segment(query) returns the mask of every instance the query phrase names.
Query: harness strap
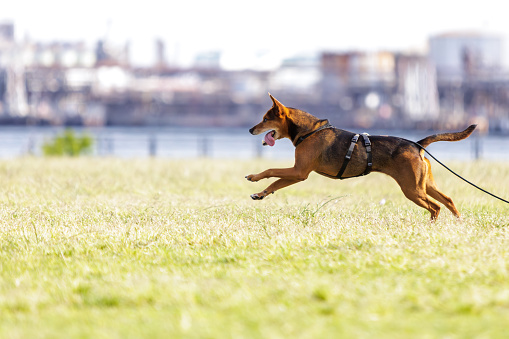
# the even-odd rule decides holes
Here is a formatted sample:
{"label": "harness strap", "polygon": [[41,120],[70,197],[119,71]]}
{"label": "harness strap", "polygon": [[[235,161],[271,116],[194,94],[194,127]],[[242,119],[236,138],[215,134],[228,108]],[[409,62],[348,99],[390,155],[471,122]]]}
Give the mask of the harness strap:
{"label": "harness strap", "polygon": [[365,171],[362,175],[366,175],[370,173],[372,168],[372,158],[371,147],[371,143],[368,136],[370,134],[366,133],[362,133],[367,154],[367,166]]}
{"label": "harness strap", "polygon": [[[367,165],[365,170],[362,174],[354,176],[347,178],[350,178],[367,175],[371,172],[372,166],[372,160],[371,143],[368,136],[368,133],[362,133],[362,135],[367,154]],[[335,178],[344,179],[348,179],[342,176],[350,160],[355,146],[359,138],[359,134],[356,134],[352,139],[351,143],[344,160],[341,168]]]}
{"label": "harness strap", "polygon": [[[370,173],[372,169],[372,153],[371,142],[369,139],[369,133],[361,133],[362,137],[364,141],[364,145],[366,149],[367,157],[367,165],[365,170],[362,174],[350,177],[349,178],[366,175]],[[344,179],[348,179],[342,177],[350,160],[354,150],[356,144],[359,138],[360,134],[355,134],[352,139],[350,146],[347,152],[341,168],[335,178]],[[295,148],[303,141],[315,133],[328,128],[335,128],[327,120],[327,123],[313,131],[305,135],[298,138],[295,142]]]}
{"label": "harness strap", "polygon": [[330,128],[334,128],[333,127],[327,120],[327,122],[326,124],[311,132],[303,136],[299,137],[295,143],[295,147],[297,147],[300,143],[313,134],[324,129]]}
{"label": "harness strap", "polygon": [[345,159],[341,168],[336,176],[337,178],[342,179],[343,179],[342,176],[350,160],[355,146],[358,140],[359,136],[359,134],[355,134],[352,139],[351,142],[350,146],[345,157]]}

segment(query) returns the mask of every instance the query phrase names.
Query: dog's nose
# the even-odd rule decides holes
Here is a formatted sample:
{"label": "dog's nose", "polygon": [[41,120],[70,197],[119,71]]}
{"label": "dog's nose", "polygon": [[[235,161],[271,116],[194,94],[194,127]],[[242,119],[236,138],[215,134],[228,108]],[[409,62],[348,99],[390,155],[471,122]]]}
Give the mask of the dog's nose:
{"label": "dog's nose", "polygon": [[254,128],[253,126],[250,130],[249,128],[249,132],[252,134],[253,134]]}

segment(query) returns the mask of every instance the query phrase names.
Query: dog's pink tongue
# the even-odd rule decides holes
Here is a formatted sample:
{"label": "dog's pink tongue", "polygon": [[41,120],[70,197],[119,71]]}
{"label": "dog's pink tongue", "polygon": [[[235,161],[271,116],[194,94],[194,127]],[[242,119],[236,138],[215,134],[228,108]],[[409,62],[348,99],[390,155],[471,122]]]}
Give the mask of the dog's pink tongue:
{"label": "dog's pink tongue", "polygon": [[264,138],[265,143],[269,145],[270,146],[274,146],[275,142],[275,140],[272,135],[272,131],[271,131],[267,133]]}

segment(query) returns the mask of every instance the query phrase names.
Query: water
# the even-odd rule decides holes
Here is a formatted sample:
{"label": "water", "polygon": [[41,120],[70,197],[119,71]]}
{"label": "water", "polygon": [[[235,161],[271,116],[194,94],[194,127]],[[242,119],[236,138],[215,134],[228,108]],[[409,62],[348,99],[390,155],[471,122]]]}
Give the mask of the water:
{"label": "water", "polygon": [[[294,155],[294,148],[290,141],[286,139],[277,141],[274,147],[262,146],[263,135],[255,136],[250,135],[247,128],[196,128],[164,127],[159,128],[143,127],[138,128],[126,127],[103,127],[99,128],[74,128],[78,135],[87,131],[95,140],[92,155],[97,156],[110,156],[126,158],[138,158],[151,156],[173,158],[188,158],[204,156],[216,158],[224,158],[247,159],[259,156],[266,158],[283,159],[292,159]],[[509,137],[497,136],[486,136],[481,138],[474,135],[465,140],[457,142],[439,142],[431,145],[427,148],[437,159],[448,160],[471,160],[476,158],[475,151],[477,142],[479,146],[481,159],[492,160],[509,160]],[[64,129],[60,127],[5,127],[0,127],[0,159],[6,159],[30,154],[41,155],[41,146],[45,141],[50,140]],[[393,135],[416,141],[432,133],[419,131],[368,131],[371,135],[382,134]]]}

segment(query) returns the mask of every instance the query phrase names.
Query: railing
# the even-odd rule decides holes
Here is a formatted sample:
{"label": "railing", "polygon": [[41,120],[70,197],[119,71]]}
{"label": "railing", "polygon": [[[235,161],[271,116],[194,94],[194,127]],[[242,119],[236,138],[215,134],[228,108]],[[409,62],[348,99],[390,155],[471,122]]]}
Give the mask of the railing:
{"label": "railing", "polygon": [[[122,134],[109,134],[105,133],[92,135],[93,141],[91,155],[103,157],[158,157],[179,158],[202,157],[227,158],[246,158],[268,157],[289,158],[293,157],[293,147],[287,139],[278,143],[279,147],[270,149],[262,146],[261,137],[232,135],[217,134],[207,135],[191,133],[181,134],[173,136],[161,135],[156,135],[149,133],[137,133],[132,135]],[[4,136],[0,134],[0,158],[9,158],[27,155],[42,156],[42,145],[54,136],[50,135],[14,135]]]}
{"label": "railing", "polygon": [[[158,157],[179,158],[202,157],[225,158],[273,158],[290,159],[294,157],[294,147],[288,139],[278,140],[275,147],[262,147],[262,136],[253,136],[243,130],[235,130],[230,133],[226,130],[219,132],[209,132],[212,130],[192,131],[181,131],[175,130],[167,131],[153,130],[140,128],[135,130],[123,129],[115,129],[111,131],[94,131],[90,133],[94,141],[91,156],[120,157]],[[503,137],[488,136],[481,138],[474,135],[467,140],[456,142],[445,142],[435,143],[429,146],[428,150],[441,159],[473,160],[471,159],[509,160],[509,138]],[[52,138],[59,132],[55,129],[45,130],[25,131],[21,130],[5,132],[0,129],[0,158],[9,158],[27,155],[41,156],[43,143]],[[425,135],[421,133],[401,136],[416,141]]]}

